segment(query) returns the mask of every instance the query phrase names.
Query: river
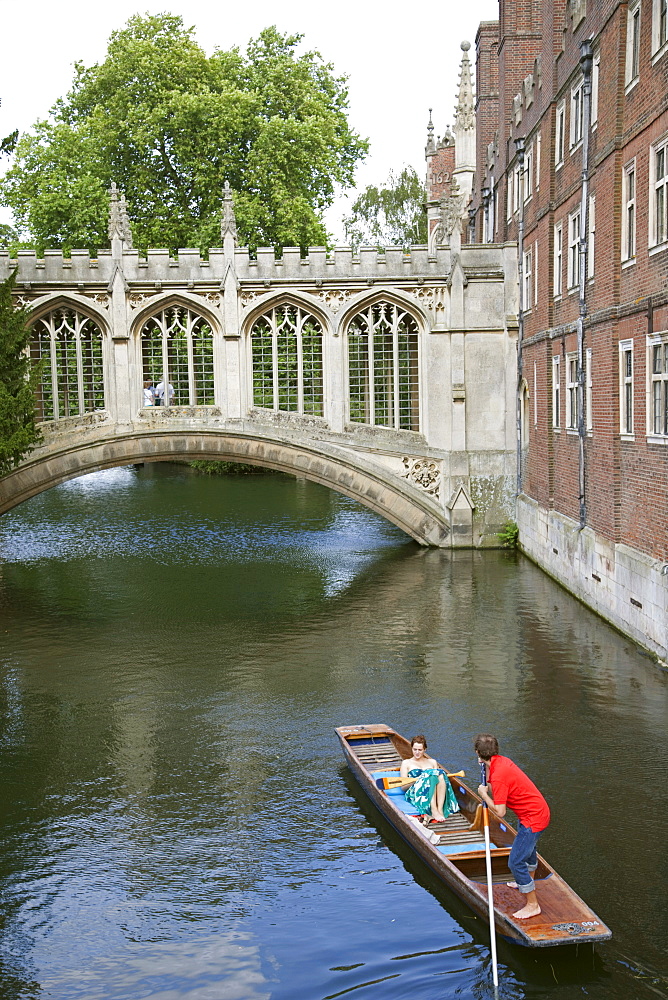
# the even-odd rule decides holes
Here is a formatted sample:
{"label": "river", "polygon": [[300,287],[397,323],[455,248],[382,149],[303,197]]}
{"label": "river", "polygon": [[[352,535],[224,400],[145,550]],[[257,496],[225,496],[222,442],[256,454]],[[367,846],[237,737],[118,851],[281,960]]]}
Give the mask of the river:
{"label": "river", "polygon": [[0,520],[0,688],[2,700],[2,813],[0,981],[1,1000],[329,1000],[350,994],[357,1000],[432,1000],[493,997],[486,926],[438,883],[366,801],[344,764],[333,727],[384,721],[406,735],[425,731],[433,754],[477,783],[472,737],[489,730],[546,793],[554,817],[539,849],[613,930],[612,942],[534,952],[499,944],[500,998],[646,1000],[668,996],[667,909],[668,674],[524,559],[506,551],[452,553],[422,550],[395,528],[349,499],[312,484],[281,475],[208,477],[174,465],[116,469],[83,477],[32,499]]}

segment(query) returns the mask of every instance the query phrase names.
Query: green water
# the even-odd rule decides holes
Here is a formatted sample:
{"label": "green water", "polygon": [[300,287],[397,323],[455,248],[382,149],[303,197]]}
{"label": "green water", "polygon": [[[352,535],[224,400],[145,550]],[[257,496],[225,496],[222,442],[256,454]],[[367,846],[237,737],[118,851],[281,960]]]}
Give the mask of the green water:
{"label": "green water", "polygon": [[0,689],[2,700],[2,854],[0,858],[0,997],[120,1000],[292,1000],[492,997],[486,928],[422,866],[367,802],[344,765],[333,727],[384,721],[407,735],[424,730],[435,755],[476,782],[472,738],[481,729],[496,732],[505,751],[529,772],[551,802],[553,822],[540,843],[544,855],[614,930],[610,943],[538,953],[500,944],[500,998],[630,1000],[668,996],[666,818],[668,676],[526,561],[504,552],[450,554],[420,549],[389,524],[344,497],[283,475],[207,478],[178,467],[150,466],[88,475],[33,499],[0,520]]}

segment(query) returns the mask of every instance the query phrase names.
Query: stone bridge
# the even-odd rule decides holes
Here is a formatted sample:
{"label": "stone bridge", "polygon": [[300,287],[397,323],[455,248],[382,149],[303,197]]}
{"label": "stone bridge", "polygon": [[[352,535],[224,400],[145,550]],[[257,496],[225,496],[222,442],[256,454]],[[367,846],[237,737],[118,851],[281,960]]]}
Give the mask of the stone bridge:
{"label": "stone bridge", "polygon": [[[497,544],[496,533],[514,510],[517,280],[515,245],[460,245],[456,232],[447,246],[362,251],[310,249],[304,258],[298,249],[258,250],[255,260],[236,244],[230,192],[226,194],[222,245],[203,260],[198,251],[149,250],[144,258],[132,248],[116,197],[112,194],[111,249],[98,254],[19,251],[17,260],[0,253],[0,279],[17,268],[16,295],[29,311],[32,356],[44,365],[36,404],[44,438],[18,468],[0,480],[0,514],[55,484],[94,470],[146,461],[220,459],[254,464],[302,476],[353,497],[393,522],[424,546],[461,547]],[[145,405],[144,383],[170,385],[162,406]]]}

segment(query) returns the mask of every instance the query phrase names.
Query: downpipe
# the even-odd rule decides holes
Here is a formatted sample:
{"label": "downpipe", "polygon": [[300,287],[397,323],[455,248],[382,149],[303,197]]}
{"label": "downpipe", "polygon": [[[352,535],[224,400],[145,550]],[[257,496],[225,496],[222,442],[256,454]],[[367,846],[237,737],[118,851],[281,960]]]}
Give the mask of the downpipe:
{"label": "downpipe", "polygon": [[591,42],[585,39],[580,46],[580,63],[583,74],[583,131],[581,199],[579,253],[579,307],[577,323],[577,362],[578,462],[579,528],[584,529],[587,521],[586,488],[586,392],[585,337],[587,265],[588,261],[589,156],[593,53]]}

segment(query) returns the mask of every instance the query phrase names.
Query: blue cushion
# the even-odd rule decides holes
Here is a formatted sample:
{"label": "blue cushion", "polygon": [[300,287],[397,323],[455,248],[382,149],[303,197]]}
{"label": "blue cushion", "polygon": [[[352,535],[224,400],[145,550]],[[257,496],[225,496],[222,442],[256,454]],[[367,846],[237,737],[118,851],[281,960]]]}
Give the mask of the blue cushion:
{"label": "blue cushion", "polygon": [[[438,850],[444,854],[460,854],[475,851],[485,850],[485,841],[480,842],[468,843],[461,844],[439,845]],[[490,848],[495,848],[496,845],[490,843]]]}

